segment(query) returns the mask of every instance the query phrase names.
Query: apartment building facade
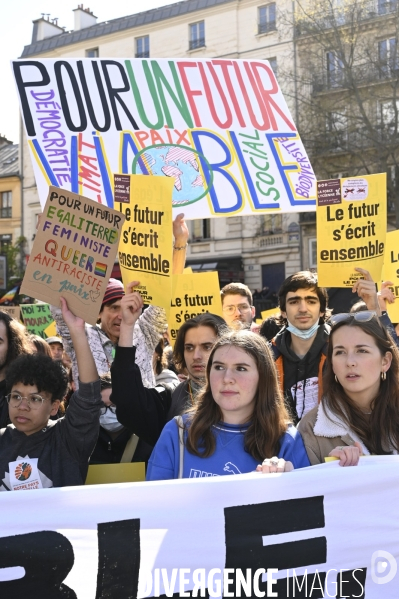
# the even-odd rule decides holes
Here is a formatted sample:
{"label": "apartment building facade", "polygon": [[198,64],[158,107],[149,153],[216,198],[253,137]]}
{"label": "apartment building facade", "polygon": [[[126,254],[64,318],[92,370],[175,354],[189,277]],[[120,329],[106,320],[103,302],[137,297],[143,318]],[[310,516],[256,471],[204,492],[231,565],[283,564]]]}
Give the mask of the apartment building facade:
{"label": "apartment building facade", "polygon": [[[18,144],[14,144],[0,134],[0,256],[5,255],[7,246],[12,245],[20,238],[21,234],[22,207],[21,196],[21,182],[19,156],[19,148]],[[0,263],[0,292],[4,291],[6,284],[4,273],[3,263]]]}

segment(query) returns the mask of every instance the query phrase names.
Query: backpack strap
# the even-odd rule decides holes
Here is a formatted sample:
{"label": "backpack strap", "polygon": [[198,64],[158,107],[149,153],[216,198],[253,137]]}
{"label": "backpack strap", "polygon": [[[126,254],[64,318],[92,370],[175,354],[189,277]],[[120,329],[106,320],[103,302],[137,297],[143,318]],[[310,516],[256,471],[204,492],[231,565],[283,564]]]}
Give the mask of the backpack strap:
{"label": "backpack strap", "polygon": [[121,459],[119,463],[130,463],[132,460],[136,450],[139,439],[139,438],[136,434],[132,434],[127,443]]}

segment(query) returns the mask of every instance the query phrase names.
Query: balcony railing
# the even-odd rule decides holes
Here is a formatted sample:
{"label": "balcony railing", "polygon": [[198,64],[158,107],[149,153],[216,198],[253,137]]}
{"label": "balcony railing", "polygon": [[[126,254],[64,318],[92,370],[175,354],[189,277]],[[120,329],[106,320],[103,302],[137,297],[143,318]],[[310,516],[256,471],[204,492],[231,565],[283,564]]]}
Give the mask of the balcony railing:
{"label": "balcony railing", "polygon": [[286,232],[270,234],[262,234],[254,238],[253,239],[253,245],[259,247],[260,249],[264,249],[277,247],[289,245],[297,245],[299,241],[299,233],[295,231],[296,232]]}
{"label": "balcony railing", "polygon": [[325,10],[316,15],[311,19],[298,19],[296,26],[296,35],[299,36],[316,34],[323,30],[346,25],[353,25],[353,19],[357,22],[369,21],[369,20],[395,13],[398,6],[398,0],[390,0],[386,1],[378,0],[370,0],[364,2],[361,8],[358,4],[349,5],[349,9],[341,8],[337,8],[334,12]]}
{"label": "balcony railing", "polygon": [[12,208],[10,207],[6,207],[4,208],[0,208],[0,218],[11,218],[12,216]]}
{"label": "balcony railing", "polygon": [[258,34],[262,34],[267,33],[274,31],[276,31],[276,22],[274,21],[269,21],[271,22],[266,22],[258,23]]}
{"label": "balcony railing", "polygon": [[205,47],[205,38],[197,38],[199,39],[190,40],[189,45],[189,50],[192,50],[197,49],[203,47]]}
{"label": "balcony railing", "polygon": [[335,71],[330,73],[326,72],[313,76],[312,89],[314,94],[329,90],[350,88],[354,85],[359,86],[363,84],[367,84],[379,81],[385,81],[399,77],[399,59],[393,65],[385,62],[370,64],[370,62],[352,66],[349,70],[344,69]]}

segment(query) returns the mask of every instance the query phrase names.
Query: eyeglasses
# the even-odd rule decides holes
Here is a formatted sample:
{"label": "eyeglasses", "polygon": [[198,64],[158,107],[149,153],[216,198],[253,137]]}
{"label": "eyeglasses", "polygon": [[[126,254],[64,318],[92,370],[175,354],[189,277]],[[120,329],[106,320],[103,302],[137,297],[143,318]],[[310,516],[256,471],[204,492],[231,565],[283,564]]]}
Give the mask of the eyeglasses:
{"label": "eyeglasses", "polygon": [[370,311],[366,310],[352,313],[341,313],[331,316],[330,321],[330,325],[334,326],[339,323],[348,321],[352,319],[358,322],[368,322],[372,320],[377,315],[375,311]]}
{"label": "eyeglasses", "polygon": [[108,406],[104,405],[100,408],[100,415],[105,415],[107,410],[111,410],[109,411],[113,414],[116,414],[116,406],[112,405]]}
{"label": "eyeglasses", "polygon": [[28,395],[30,397],[25,397],[16,392],[12,392],[5,397],[10,407],[14,408],[18,408],[21,404],[23,399],[27,400],[28,407],[32,409],[38,409],[43,403],[47,398],[43,398],[41,395],[33,393]]}
{"label": "eyeglasses", "polygon": [[242,313],[246,313],[251,310],[251,306],[250,306],[246,304],[241,304],[236,306],[232,305],[224,306],[222,310],[228,314],[233,314],[237,309],[242,315]]}

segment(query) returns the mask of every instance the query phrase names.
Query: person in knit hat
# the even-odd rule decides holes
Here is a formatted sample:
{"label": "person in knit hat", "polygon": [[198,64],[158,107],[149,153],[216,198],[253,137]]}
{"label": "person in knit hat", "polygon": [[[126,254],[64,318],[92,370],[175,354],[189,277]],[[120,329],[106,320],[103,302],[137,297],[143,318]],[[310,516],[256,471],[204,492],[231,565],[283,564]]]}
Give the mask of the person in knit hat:
{"label": "person in knit hat", "polygon": [[[86,324],[86,332],[91,350],[100,375],[109,371],[114,358],[115,350],[120,335],[121,313],[121,300],[125,293],[123,285],[119,280],[111,278],[106,289],[97,322],[95,326]],[[149,306],[142,314],[135,324],[133,335],[133,343],[136,348],[136,357],[135,362],[139,366],[144,386],[150,388],[155,386],[155,379],[152,364],[154,350],[167,326],[165,311],[161,307]],[[174,247],[173,245],[173,274],[182,274],[185,263],[186,249],[189,233],[183,214],[179,214],[173,222]],[[75,354],[68,328],[63,320],[60,310],[52,306],[51,310],[53,317],[56,322],[58,334],[62,337],[65,351],[72,357],[72,371],[74,383],[78,386],[78,372]]]}

